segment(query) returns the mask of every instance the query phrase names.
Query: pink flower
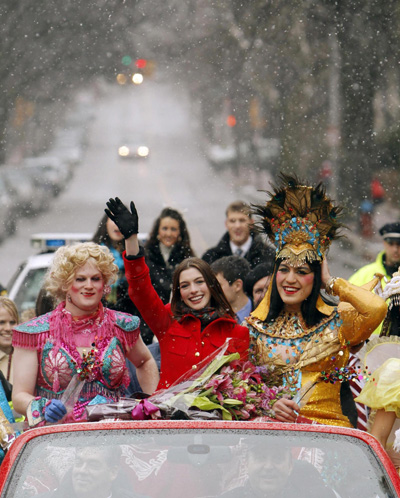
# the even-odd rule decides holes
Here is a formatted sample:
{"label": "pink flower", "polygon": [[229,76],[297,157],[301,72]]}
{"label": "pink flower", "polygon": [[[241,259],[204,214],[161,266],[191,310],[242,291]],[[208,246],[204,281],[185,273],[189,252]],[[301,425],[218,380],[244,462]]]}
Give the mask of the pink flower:
{"label": "pink flower", "polygon": [[230,364],[223,366],[221,369],[221,374],[229,374],[229,375],[233,373],[234,372],[234,368],[232,368],[231,364]]}
{"label": "pink flower", "polygon": [[204,387],[206,390],[212,388],[213,388],[213,394],[214,394],[219,390],[229,389],[232,385],[232,380],[228,375],[224,375],[218,374],[220,375],[214,375]]}
{"label": "pink flower", "polygon": [[240,418],[244,420],[246,420],[250,418],[250,414],[247,410],[243,409],[242,409],[239,411],[241,416]]}
{"label": "pink flower", "polygon": [[[207,396],[214,403],[219,404],[231,413],[232,417],[239,420],[247,420],[259,416],[271,414],[272,406],[276,399],[284,397],[291,398],[291,393],[287,388],[279,385],[281,381],[277,371],[271,368],[263,367],[257,367],[249,361],[234,360],[220,368],[214,374],[209,377],[207,382],[203,386],[200,396]],[[234,400],[240,402],[240,405],[227,403],[227,400]],[[198,389],[194,384],[194,389]]]}
{"label": "pink flower", "polygon": [[239,386],[235,388],[233,392],[234,398],[244,402],[246,401],[247,393],[246,389],[244,387],[240,386]]}

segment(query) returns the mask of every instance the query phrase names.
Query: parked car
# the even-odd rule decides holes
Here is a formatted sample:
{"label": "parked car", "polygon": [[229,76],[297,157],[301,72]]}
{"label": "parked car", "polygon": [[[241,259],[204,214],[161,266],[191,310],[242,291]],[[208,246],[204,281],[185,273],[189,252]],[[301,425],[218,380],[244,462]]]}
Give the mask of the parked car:
{"label": "parked car", "polygon": [[21,216],[33,216],[42,210],[44,205],[44,200],[41,194],[41,190],[37,188],[33,176],[27,175],[24,168],[13,166],[2,166],[1,171],[15,195],[15,201],[18,212]]}
{"label": "parked car", "polygon": [[17,228],[17,208],[16,201],[17,203],[16,193],[10,186],[6,177],[0,172],[0,241],[4,239],[6,236],[14,234]]}
{"label": "parked car", "polygon": [[48,426],[29,430],[17,438],[8,452],[1,467],[0,478],[1,498],[56,497],[82,496],[123,498],[128,497],[196,498],[204,497],[345,498],[395,498],[400,494],[400,479],[393,465],[379,443],[370,435],[358,430],[329,426],[256,422],[220,421],[159,420],[155,421],[109,421]]}
{"label": "parked car", "polygon": [[41,181],[49,185],[54,196],[56,196],[62,191],[63,191],[72,176],[72,172],[69,166],[59,158],[52,156],[44,156],[30,157],[24,159],[23,166],[27,168],[35,168],[40,177]]}
{"label": "parked car", "polygon": [[49,154],[58,158],[69,167],[70,170],[74,168],[81,163],[83,156],[83,152],[80,146],[65,146],[56,144],[47,151]]}
{"label": "parked car", "polygon": [[73,167],[77,166],[82,161],[85,145],[86,147],[86,132],[82,125],[76,125],[76,127],[72,129],[61,129],[56,132],[50,148],[47,152],[47,154],[60,158],[64,162]]}

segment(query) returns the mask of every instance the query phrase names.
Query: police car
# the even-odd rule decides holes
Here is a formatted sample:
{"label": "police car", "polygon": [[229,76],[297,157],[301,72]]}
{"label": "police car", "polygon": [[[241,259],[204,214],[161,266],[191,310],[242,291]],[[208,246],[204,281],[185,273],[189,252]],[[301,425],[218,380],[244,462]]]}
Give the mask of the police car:
{"label": "police car", "polygon": [[93,238],[93,233],[40,233],[31,235],[31,246],[40,253],[28,257],[18,268],[7,287],[8,297],[14,301],[20,314],[25,311],[31,309],[35,309],[36,300],[43,283],[45,275],[52,262],[54,256],[54,252],[60,247],[69,244],[89,241]]}

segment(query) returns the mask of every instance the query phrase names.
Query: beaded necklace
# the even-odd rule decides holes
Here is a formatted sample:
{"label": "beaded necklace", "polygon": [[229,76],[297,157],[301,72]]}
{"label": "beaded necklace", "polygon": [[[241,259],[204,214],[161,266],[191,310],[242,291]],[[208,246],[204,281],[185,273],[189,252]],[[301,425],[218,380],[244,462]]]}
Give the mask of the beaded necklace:
{"label": "beaded necklace", "polygon": [[293,338],[303,337],[309,333],[303,320],[302,317],[294,314],[285,312],[281,314],[273,321],[267,324],[263,324],[263,328],[265,331],[265,333],[272,337],[281,337],[286,339]]}
{"label": "beaded necklace", "polygon": [[[258,341],[262,342],[264,350],[262,356],[267,363],[275,364],[279,365],[283,369],[285,380],[284,384],[300,386],[301,380],[301,372],[296,366],[305,350],[313,342],[317,344],[322,341],[327,328],[332,331],[340,327],[342,322],[336,309],[330,316],[325,318],[314,327],[306,328],[304,322],[301,317],[288,313],[283,313],[277,317],[274,321],[267,323],[260,320],[253,321],[251,325],[250,332],[253,344],[250,348],[254,350],[254,343]],[[259,359],[255,358],[256,363],[259,363]],[[344,353],[339,351],[339,355]]]}

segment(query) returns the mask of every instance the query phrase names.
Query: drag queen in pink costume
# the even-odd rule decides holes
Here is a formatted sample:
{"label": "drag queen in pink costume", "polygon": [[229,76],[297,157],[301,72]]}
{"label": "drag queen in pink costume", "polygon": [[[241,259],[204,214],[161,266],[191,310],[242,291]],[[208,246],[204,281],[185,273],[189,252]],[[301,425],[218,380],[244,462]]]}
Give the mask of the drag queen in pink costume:
{"label": "drag queen in pink costume", "polygon": [[[60,304],[51,312],[17,326],[13,332],[14,358],[14,376],[13,399],[15,410],[27,415],[29,425],[34,426],[41,423],[85,421],[85,407],[89,404],[106,401],[114,401],[125,394],[125,388],[129,383],[129,375],[125,362],[126,356],[137,367],[138,379],[144,391],[151,394],[158,384],[158,372],[156,363],[140,337],[138,317],[104,308],[101,300],[116,277],[118,270],[109,249],[90,242],[60,248],[56,253],[45,283],[46,289]],[[64,392],[68,386],[74,378],[75,394],[68,402]]]}

